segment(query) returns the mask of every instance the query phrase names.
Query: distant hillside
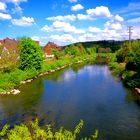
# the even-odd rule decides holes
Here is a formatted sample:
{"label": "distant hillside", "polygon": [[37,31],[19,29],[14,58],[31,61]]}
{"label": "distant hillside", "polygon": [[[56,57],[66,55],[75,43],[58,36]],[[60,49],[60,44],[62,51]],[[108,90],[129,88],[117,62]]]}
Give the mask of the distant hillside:
{"label": "distant hillside", "polygon": [[[104,40],[100,41],[96,41],[82,42],[75,43],[72,45],[78,45],[79,43],[82,44],[83,47],[85,48],[90,47],[105,48],[110,48],[112,52],[113,52],[119,49],[123,43],[125,41],[116,41],[112,40],[106,41],[107,40]],[[64,48],[71,45],[72,44],[65,46],[62,47]]]}

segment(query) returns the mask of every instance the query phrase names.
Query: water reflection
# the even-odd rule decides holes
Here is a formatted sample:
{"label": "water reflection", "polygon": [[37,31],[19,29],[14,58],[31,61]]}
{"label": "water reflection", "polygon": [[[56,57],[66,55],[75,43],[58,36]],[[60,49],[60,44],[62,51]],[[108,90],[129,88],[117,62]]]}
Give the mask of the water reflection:
{"label": "water reflection", "polygon": [[[34,108],[35,109],[36,109],[40,101],[39,101],[42,95],[44,90],[43,81],[40,79],[35,79],[34,82],[26,84],[27,85],[23,85],[20,87],[21,93],[22,94],[15,96],[6,96],[0,97],[0,107],[1,105],[0,111],[2,111],[0,117],[0,122],[1,126],[5,123],[12,123],[10,124],[18,123],[25,118],[27,118],[28,114],[32,115],[35,115]],[[34,112],[33,114],[31,112],[31,111]]]}
{"label": "water reflection", "polygon": [[37,117],[40,119],[40,123],[43,127],[46,123],[51,123],[54,127],[54,129],[58,129],[62,125],[68,129],[74,129],[74,127],[82,118],[85,122],[85,126],[82,130],[82,135],[85,136],[93,134],[94,130],[98,128],[100,132],[100,140],[105,139],[114,140],[139,140],[140,136],[140,108],[137,96],[133,95],[131,90],[124,87],[120,79],[113,77],[110,72],[106,65],[85,65],[81,64],[79,65],[73,65],[73,66],[35,80],[33,82],[26,85],[22,85],[20,88],[21,92],[18,96],[14,96],[0,97],[0,123],[1,127],[6,123],[12,124],[22,122],[27,122]]}

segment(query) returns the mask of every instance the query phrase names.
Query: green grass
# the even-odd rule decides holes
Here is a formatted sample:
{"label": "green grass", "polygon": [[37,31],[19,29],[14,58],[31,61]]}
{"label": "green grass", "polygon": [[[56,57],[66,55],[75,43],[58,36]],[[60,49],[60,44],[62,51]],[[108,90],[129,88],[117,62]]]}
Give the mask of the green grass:
{"label": "green grass", "polygon": [[54,70],[65,65],[69,65],[68,64],[76,62],[80,60],[87,59],[91,59],[92,61],[93,57],[94,56],[86,55],[81,55],[83,56],[71,57],[65,57],[58,60],[56,60],[52,62],[46,63],[44,62],[41,70],[38,71],[34,69],[30,69],[25,71],[23,71],[19,69],[13,69],[12,71],[8,72],[0,72],[0,92],[9,91],[14,88],[19,86],[21,81],[26,80],[33,78],[43,72],[50,71],[50,70]]}

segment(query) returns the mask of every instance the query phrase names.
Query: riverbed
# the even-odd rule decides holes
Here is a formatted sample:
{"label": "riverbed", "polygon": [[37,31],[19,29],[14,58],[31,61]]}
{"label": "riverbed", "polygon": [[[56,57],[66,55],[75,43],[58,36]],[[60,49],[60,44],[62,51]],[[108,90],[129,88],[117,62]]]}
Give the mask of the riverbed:
{"label": "riverbed", "polygon": [[36,118],[40,119],[40,125],[43,126],[46,124],[52,124],[54,130],[57,130],[60,126],[64,126],[66,129],[73,130],[75,125],[80,121],[80,119],[84,120],[84,126],[81,132],[81,136],[88,136],[94,133],[95,129],[99,129],[99,140],[140,140],[140,102],[139,97],[135,95],[131,89],[125,87],[120,79],[112,76],[110,70],[106,65],[85,64],[78,64],[45,76],[36,79],[30,83],[24,84],[26,85],[21,85],[19,89],[21,92],[20,94],[15,96],[11,95],[5,96],[0,96],[0,127],[7,123],[11,125],[18,124],[22,122],[26,123]]}

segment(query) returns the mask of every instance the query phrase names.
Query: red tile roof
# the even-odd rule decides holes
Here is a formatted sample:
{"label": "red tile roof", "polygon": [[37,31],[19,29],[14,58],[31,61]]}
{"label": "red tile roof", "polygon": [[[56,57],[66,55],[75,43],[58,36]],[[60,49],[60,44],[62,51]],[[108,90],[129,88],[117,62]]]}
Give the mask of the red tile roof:
{"label": "red tile roof", "polygon": [[7,38],[6,39],[0,40],[0,44],[4,46],[7,50],[17,50],[18,41],[14,40],[16,39],[11,39]]}
{"label": "red tile roof", "polygon": [[62,50],[58,45],[52,42],[48,42],[48,43],[43,49],[44,52],[48,55],[52,55],[52,50],[55,49]]}

